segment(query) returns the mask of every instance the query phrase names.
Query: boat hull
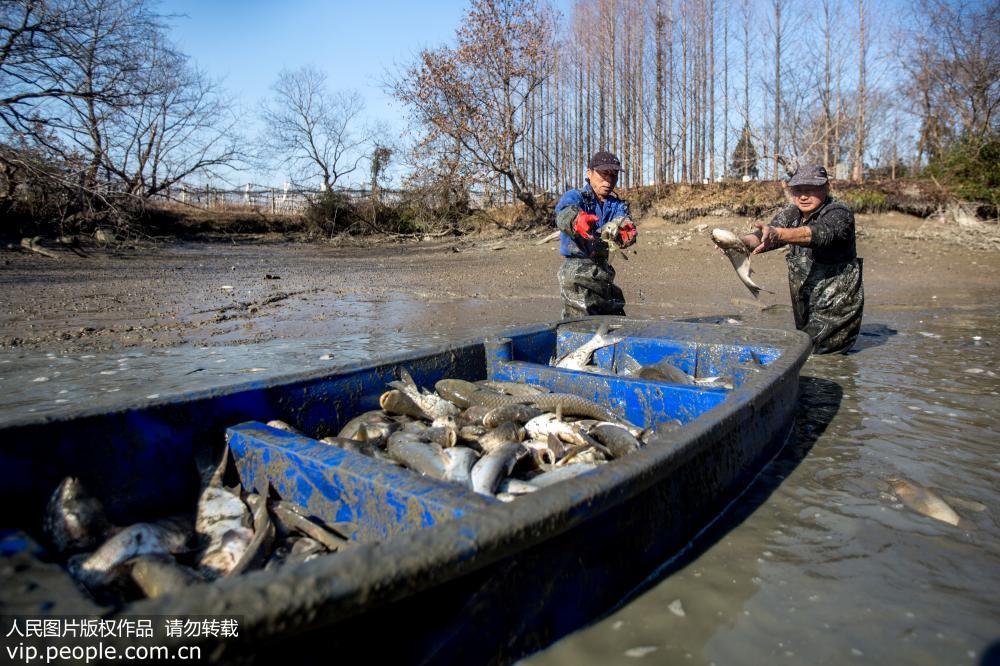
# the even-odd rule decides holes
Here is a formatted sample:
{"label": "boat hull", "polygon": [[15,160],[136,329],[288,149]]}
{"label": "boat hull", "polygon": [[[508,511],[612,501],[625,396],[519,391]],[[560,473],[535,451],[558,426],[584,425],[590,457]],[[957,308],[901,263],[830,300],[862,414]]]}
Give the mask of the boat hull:
{"label": "boat hull", "polygon": [[[636,332],[632,351],[641,357],[647,341],[678,340],[676,359],[692,368],[761,366],[721,397],[678,387],[551,371],[542,360],[560,343],[556,324],[526,327],[418,354],[387,356],[378,363],[123,406],[115,412],[73,414],[64,419],[1,425],[0,465],[6,479],[0,492],[2,525],[25,527],[38,521],[49,493],[68,474],[79,475],[105,503],[113,523],[122,523],[193,508],[198,482],[191,463],[198,450],[219,447],[226,429],[247,421],[287,420],[310,432],[332,433],[353,415],[377,407],[378,395],[403,367],[424,387],[443,377],[520,379],[607,400],[621,416],[646,426],[676,417],[683,426],[657,434],[642,450],[592,472],[509,503],[484,501],[457,515],[428,511],[373,542],[301,564],[225,579],[171,596],[133,602],[116,616],[210,616],[239,618],[240,638],[182,637],[162,641],[168,646],[197,645],[215,661],[256,656],[266,663],[290,654],[395,659],[408,663],[507,663],[546,646],[609,611],[656,573],[731,502],[782,446],[790,431],[798,393],[798,372],[809,352],[809,339],[801,333],[607,318]],[[254,479],[258,485],[272,482],[289,468],[269,470],[265,465]],[[599,320],[590,318],[571,325],[593,331]],[[249,476],[252,455],[243,453],[241,470]]]}

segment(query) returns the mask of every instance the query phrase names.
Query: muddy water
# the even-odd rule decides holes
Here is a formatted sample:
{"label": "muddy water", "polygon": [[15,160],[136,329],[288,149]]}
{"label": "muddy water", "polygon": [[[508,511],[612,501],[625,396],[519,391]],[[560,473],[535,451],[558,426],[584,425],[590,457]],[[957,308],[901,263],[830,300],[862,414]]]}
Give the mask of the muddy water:
{"label": "muddy water", "polygon": [[[845,357],[811,358],[802,371],[800,407],[791,442],[740,499],[679,556],[668,563],[615,612],[523,662],[535,666],[576,666],[580,664],[842,664],[846,663],[973,664],[990,661],[988,647],[1000,638],[1000,535],[998,516],[1000,416],[1000,315],[987,310],[868,311],[857,351]],[[394,349],[415,348],[438,342],[434,337],[397,334],[391,337],[343,336],[336,340],[286,342],[58,356],[11,352],[0,355],[0,420],[55,414],[83,405],[95,409],[253,380],[369,358],[391,344]],[[962,518],[957,528],[913,512],[892,495],[887,477],[906,477],[943,495]],[[791,317],[786,307],[749,316],[736,313],[706,317],[733,325],[787,326]]]}
{"label": "muddy water", "polygon": [[[532,666],[564,666],[586,664],[995,664],[1000,657],[1000,533],[997,498],[1000,485],[1000,316],[993,312],[959,311],[915,312],[867,312],[859,349],[847,356],[810,358],[802,372],[800,406],[792,441],[730,510],[616,612],[523,662]],[[904,477],[942,494],[962,519],[957,527],[920,515],[902,504],[885,481],[890,476]]]}

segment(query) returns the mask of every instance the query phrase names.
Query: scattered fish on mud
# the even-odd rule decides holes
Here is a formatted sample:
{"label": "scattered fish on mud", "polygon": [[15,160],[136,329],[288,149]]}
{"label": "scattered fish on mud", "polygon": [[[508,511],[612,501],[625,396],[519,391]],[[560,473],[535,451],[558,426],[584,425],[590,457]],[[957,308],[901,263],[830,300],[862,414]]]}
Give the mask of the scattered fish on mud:
{"label": "scattered fish on mud", "polygon": [[887,481],[895,494],[905,506],[916,512],[934,519],[957,527],[961,520],[959,516],[939,495],[915,482],[899,477],[889,477]]}
{"label": "scattered fish on mud", "polygon": [[[750,250],[736,234],[729,230],[716,228],[711,233],[712,240],[726,255],[731,262],[739,278],[756,299],[763,288],[754,283],[751,277],[752,271],[750,264]],[[768,290],[762,290],[772,293]]]}

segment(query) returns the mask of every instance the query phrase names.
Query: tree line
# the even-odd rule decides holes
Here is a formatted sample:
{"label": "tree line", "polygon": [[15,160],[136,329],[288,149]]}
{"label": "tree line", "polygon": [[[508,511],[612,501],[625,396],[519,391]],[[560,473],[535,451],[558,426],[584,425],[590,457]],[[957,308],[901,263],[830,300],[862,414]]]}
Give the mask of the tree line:
{"label": "tree line", "polygon": [[547,195],[581,183],[586,157],[600,148],[617,152],[624,162],[623,187],[736,179],[780,178],[802,161],[818,162],[851,179],[923,174],[973,183],[972,196],[997,196],[1000,87],[1000,0],[915,0],[904,19],[884,21],[891,8],[857,0],[576,0],[565,17],[540,0],[472,0],[457,25],[453,44],[426,49],[386,78],[385,86],[408,110],[414,134],[406,141],[388,141],[386,129],[368,121],[361,94],[336,87],[336,73],[307,66],[281,72],[259,117],[266,129],[262,137],[244,136],[245,118],[218,84],[172,44],[163,18],[149,0],[0,0],[0,211],[63,220],[125,214],[187,179],[217,177],[227,170],[266,163],[285,170],[297,184],[314,184],[330,192],[347,178],[366,181],[374,192],[383,184],[390,161],[409,166],[404,185],[459,198],[471,187],[490,187],[536,210]]}

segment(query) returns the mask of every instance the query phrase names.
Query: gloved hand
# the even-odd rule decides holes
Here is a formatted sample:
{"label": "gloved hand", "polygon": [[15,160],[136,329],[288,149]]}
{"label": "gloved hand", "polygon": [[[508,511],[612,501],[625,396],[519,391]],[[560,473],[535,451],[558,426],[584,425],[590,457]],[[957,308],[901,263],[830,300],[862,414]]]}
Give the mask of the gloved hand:
{"label": "gloved hand", "polygon": [[637,234],[637,230],[633,222],[629,221],[622,224],[619,228],[619,232],[620,246],[623,248],[629,247],[636,242]]}
{"label": "gloved hand", "polygon": [[599,218],[595,215],[581,211],[574,220],[573,227],[576,234],[588,240],[593,239],[593,232],[596,224]]}

